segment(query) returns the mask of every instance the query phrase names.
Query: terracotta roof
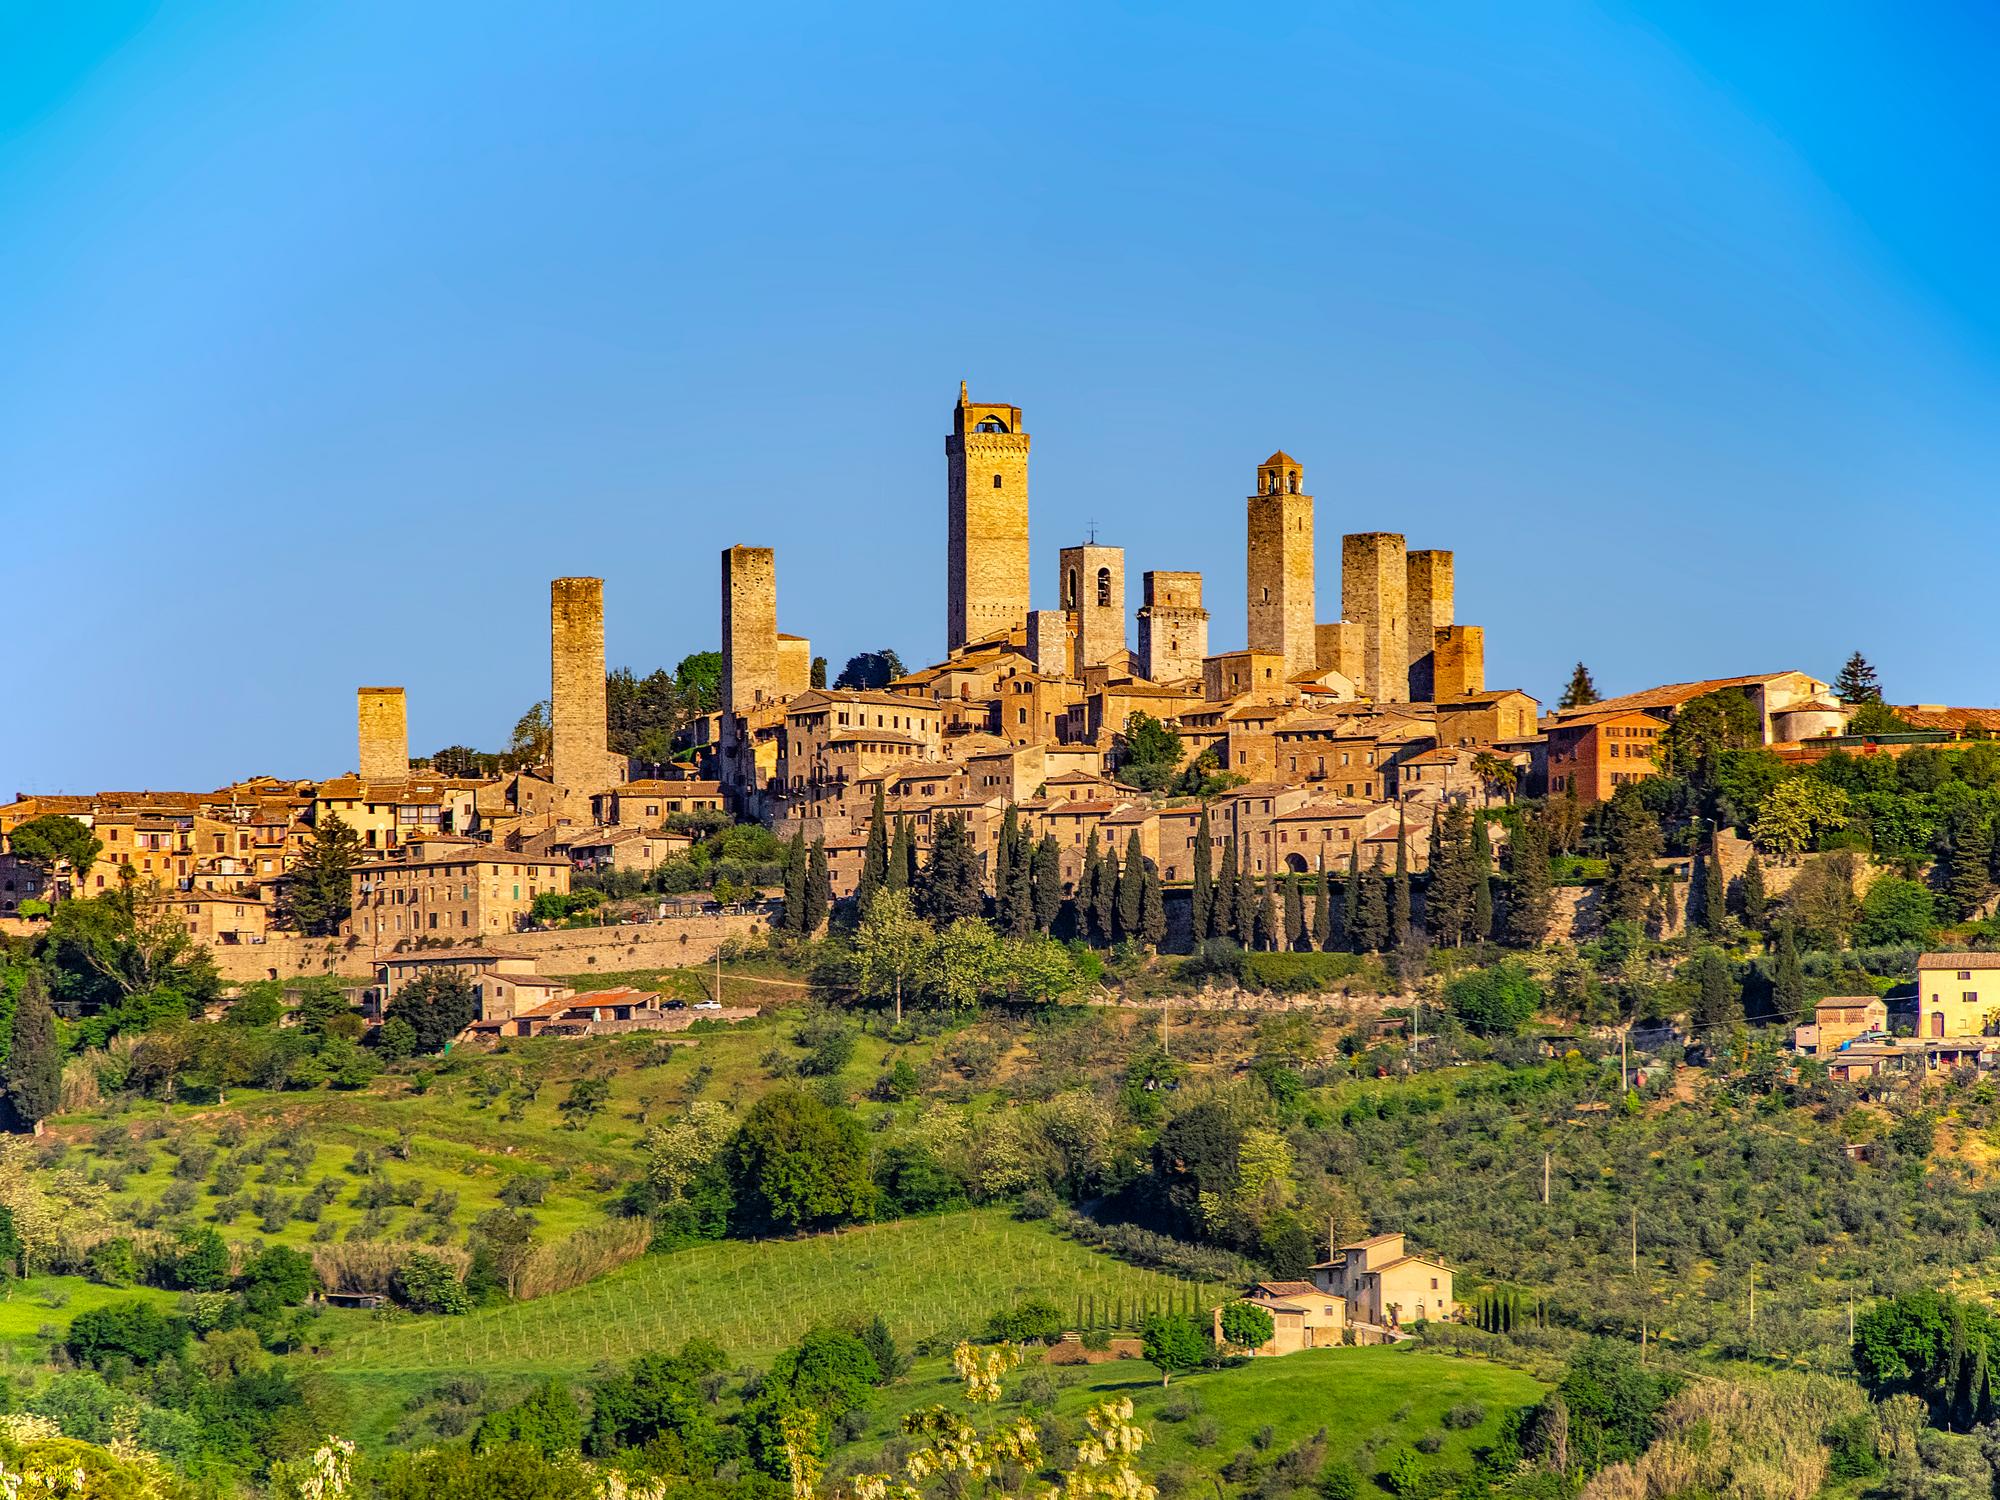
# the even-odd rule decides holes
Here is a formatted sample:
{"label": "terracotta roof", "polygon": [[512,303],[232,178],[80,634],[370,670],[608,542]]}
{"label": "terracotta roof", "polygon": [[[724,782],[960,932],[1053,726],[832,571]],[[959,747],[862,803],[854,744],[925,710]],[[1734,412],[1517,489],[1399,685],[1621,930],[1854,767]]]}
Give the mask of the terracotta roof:
{"label": "terracotta roof", "polygon": [[1275,815],[1273,822],[1294,822],[1365,817],[1374,809],[1372,804],[1342,802],[1331,804],[1316,804]]}
{"label": "terracotta roof", "polygon": [[1269,456],[1260,467],[1266,467],[1276,465],[1287,465],[1299,468],[1299,462],[1281,450]]}
{"label": "terracotta roof", "polygon": [[2000,969],[2000,952],[1949,951],[1923,954],[1918,960],[1917,967],[1919,971],[1934,969]]}
{"label": "terracotta roof", "polygon": [[1330,1295],[1310,1282],[1300,1281],[1257,1282],[1253,1290],[1275,1297],[1282,1298],[1302,1296],[1309,1297],[1325,1297]]}
{"label": "terracotta roof", "polygon": [[418,965],[443,961],[453,962],[471,959],[502,960],[533,960],[533,955],[520,951],[471,946],[463,946],[441,950],[417,951],[384,956],[375,960],[379,964],[394,966]]}
{"label": "terracotta roof", "polygon": [[1602,700],[1581,710],[1557,711],[1562,718],[1613,710],[1621,710],[1653,706],[1676,707],[1713,692],[1730,688],[1762,685],[1781,677],[1795,675],[1789,671],[1774,672],[1663,685]]}
{"label": "terracotta roof", "polygon": [[1051,817],[1064,815],[1103,816],[1119,809],[1124,804],[1116,802],[1097,800],[1072,800],[1051,804],[1044,815]]}
{"label": "terracotta roof", "polygon": [[2000,709],[1914,705],[1892,707],[1891,711],[1900,719],[1919,729],[1930,729],[1963,732],[1971,727],[2000,732]]}

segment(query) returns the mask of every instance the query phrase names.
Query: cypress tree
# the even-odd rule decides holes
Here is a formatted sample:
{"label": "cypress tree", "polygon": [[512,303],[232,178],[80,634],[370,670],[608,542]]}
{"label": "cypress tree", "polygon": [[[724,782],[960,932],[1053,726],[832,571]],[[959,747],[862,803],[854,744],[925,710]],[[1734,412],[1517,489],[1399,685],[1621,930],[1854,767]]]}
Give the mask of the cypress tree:
{"label": "cypress tree", "polygon": [[1332,901],[1329,877],[1323,866],[1318,872],[1315,879],[1312,918],[1312,939],[1314,948],[1323,952],[1332,951],[1333,933]]}
{"label": "cypress tree", "polygon": [[929,914],[942,926],[964,917],[979,917],[984,904],[980,875],[965,819],[953,814],[938,814],[934,823],[933,842],[928,877],[922,886]]}
{"label": "cypress tree", "polygon": [[1028,936],[1037,929],[1036,886],[1032,865],[1033,857],[1028,846],[1023,842],[1011,864],[1010,888],[1007,901],[1005,930],[1010,937],[1021,938]]}
{"label": "cypress tree", "polygon": [[12,1040],[5,1073],[6,1092],[14,1113],[40,1135],[43,1121],[56,1113],[60,1105],[61,1061],[54,1016],[39,965],[30,965],[19,992],[13,1017]]}
{"label": "cypress tree", "polygon": [[908,821],[899,815],[895,821],[885,876],[885,888],[904,891],[910,887],[914,870],[914,837]]}
{"label": "cypress tree", "polygon": [[1744,1020],[1739,988],[1730,971],[1730,965],[1721,952],[1712,946],[1703,948],[1696,959],[1695,969],[1696,993],[1691,1020],[1697,1030],[1705,1032],[1723,1031]]}
{"label": "cypress tree", "polygon": [[1471,852],[1473,872],[1472,938],[1477,943],[1485,943],[1494,936],[1494,913],[1492,887],[1493,856],[1491,840],[1486,819],[1474,817]]}
{"label": "cypress tree", "polygon": [[1088,941],[1094,934],[1096,887],[1101,875],[1101,858],[1097,830],[1093,827],[1087,838],[1081,869],[1074,896],[1076,918],[1075,935]]}
{"label": "cypress tree", "polygon": [[1805,979],[1797,950],[1792,924],[1788,922],[1780,927],[1772,978],[1772,1002],[1777,1018],[1786,1025],[1799,1022],[1806,1009]]}
{"label": "cypress tree", "polygon": [[876,787],[862,866],[855,895],[857,910],[867,910],[875,893],[883,887],[887,876],[889,840],[883,788],[879,782]]}
{"label": "cypress tree", "polygon": [[1358,952],[1380,953],[1387,947],[1390,933],[1389,894],[1382,853],[1377,847],[1368,876],[1362,883],[1356,932]]}
{"label": "cypress tree", "polygon": [[1204,805],[1201,812],[1193,855],[1192,898],[1192,932],[1194,944],[1197,948],[1210,934],[1211,915],[1214,902],[1214,887],[1211,844],[1212,832],[1208,808]]}
{"label": "cypress tree", "polygon": [[1257,924],[1258,893],[1255,880],[1251,872],[1248,845],[1239,850],[1236,885],[1233,907],[1233,920],[1239,942],[1246,948],[1252,947],[1258,939]]}
{"label": "cypress tree", "polygon": [[1285,883],[1284,902],[1284,930],[1285,946],[1292,951],[1297,951],[1305,945],[1306,929],[1303,897],[1299,882],[1296,878],[1288,878]]}
{"label": "cypress tree", "polygon": [[1350,860],[1345,884],[1343,917],[1341,935],[1343,944],[1355,953],[1367,951],[1360,940],[1363,902],[1363,879],[1359,858],[1359,842],[1350,848]]}
{"label": "cypress tree", "polygon": [[1952,817],[1944,849],[1944,892],[1947,906],[1954,920],[1969,920],[1990,892],[1990,866],[1993,854],[1993,840],[1990,825],[1976,809],[1968,806],[1959,809]]}
{"label": "cypress tree", "polygon": [[1280,918],[1275,887],[1276,875],[1267,875],[1258,898],[1255,911],[1255,925],[1260,945],[1272,952],[1281,946]]}
{"label": "cypress tree", "polygon": [[1114,940],[1118,906],[1117,896],[1120,873],[1118,857],[1115,851],[1107,851],[1101,860],[1093,893],[1092,913],[1094,925],[1101,942],[1109,946]]}
{"label": "cypress tree", "polygon": [[782,927],[787,933],[804,936],[809,858],[802,824],[788,843],[784,872]]}
{"label": "cypress tree", "polygon": [[1407,837],[1403,820],[1399,811],[1398,836],[1396,850],[1390,935],[1398,949],[1408,945],[1412,914],[1410,881],[1407,863]]}
{"label": "cypress tree", "polygon": [[1760,933],[1765,929],[1768,913],[1768,899],[1760,860],[1753,854],[1739,883],[1740,916],[1746,928]]}
{"label": "cypress tree", "polygon": [[1618,798],[1609,811],[1611,849],[1604,898],[1608,920],[1642,925],[1654,896],[1655,859],[1662,851],[1663,841],[1659,820],[1632,796]]}
{"label": "cypress tree", "polygon": [[1516,947],[1537,948],[1545,941],[1553,907],[1552,874],[1545,823],[1536,815],[1521,818],[1508,844],[1509,881],[1506,937]]}
{"label": "cypress tree", "polygon": [[1035,849],[1032,862],[1034,915],[1036,927],[1043,933],[1050,932],[1059,914],[1062,900],[1059,846],[1053,834],[1045,834]]}
{"label": "cypress tree", "polygon": [[995,919],[1003,931],[1014,931],[1014,914],[1012,910],[1015,865],[1018,857],[1019,821],[1016,808],[1010,803],[1005,811],[995,851],[994,868]]}
{"label": "cypress tree", "polygon": [[1225,838],[1221,865],[1212,907],[1209,936],[1234,939],[1238,937],[1234,919],[1237,857],[1234,835]]}
{"label": "cypress tree", "polygon": [[1141,934],[1147,946],[1157,952],[1166,935],[1167,927],[1164,909],[1161,878],[1157,867],[1151,860],[1142,861],[1143,880],[1142,891]]}
{"label": "cypress tree", "polygon": [[1706,932],[1713,936],[1721,934],[1726,924],[1726,882],[1715,835],[1711,835],[1702,863],[1701,924]]}
{"label": "cypress tree", "polygon": [[1426,924],[1432,937],[1438,942],[1461,946],[1473,924],[1474,874],[1469,811],[1454,806],[1444,818],[1432,821],[1431,859],[1426,888]]}
{"label": "cypress tree", "polygon": [[1139,936],[1142,928],[1145,863],[1138,832],[1135,828],[1128,838],[1122,870],[1116,893],[1116,914],[1122,937],[1131,938]]}
{"label": "cypress tree", "polygon": [[810,846],[807,875],[803,935],[810,937],[826,922],[831,906],[831,883],[823,838],[816,838]]}

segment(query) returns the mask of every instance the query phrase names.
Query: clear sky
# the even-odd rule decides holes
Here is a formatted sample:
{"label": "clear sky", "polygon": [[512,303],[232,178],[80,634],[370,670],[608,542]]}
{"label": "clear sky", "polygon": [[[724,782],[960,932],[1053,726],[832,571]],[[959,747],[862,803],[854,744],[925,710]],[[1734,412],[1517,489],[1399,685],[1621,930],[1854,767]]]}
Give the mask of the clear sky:
{"label": "clear sky", "polygon": [[547,684],[547,580],[563,573],[606,577],[609,661],[645,671],[718,643],[718,550],[735,542],[777,546],[781,625],[832,658],[891,645],[913,664],[943,650],[945,434],[958,384],[1026,411],[1037,602],[1053,603],[1056,550],[1086,533],[1126,546],[1132,605],[1145,568],[1202,569],[1217,650],[1243,641],[1243,497],[1273,448],[1298,456],[1317,500],[1321,619],[1336,618],[1340,532],[1388,528],[1457,553],[1458,619],[1487,627],[1488,680],[1553,699],[1579,656],[1606,693],[1686,678],[1798,667],[1828,677],[1859,646],[1897,700],[2000,704],[1992,579],[2000,545],[1997,11],[1989,4],[938,5],[44,4],[0,0],[0,617],[0,791],[210,786],[241,774],[328,775],[354,766],[353,687],[405,684],[414,753],[461,741],[492,749]]}

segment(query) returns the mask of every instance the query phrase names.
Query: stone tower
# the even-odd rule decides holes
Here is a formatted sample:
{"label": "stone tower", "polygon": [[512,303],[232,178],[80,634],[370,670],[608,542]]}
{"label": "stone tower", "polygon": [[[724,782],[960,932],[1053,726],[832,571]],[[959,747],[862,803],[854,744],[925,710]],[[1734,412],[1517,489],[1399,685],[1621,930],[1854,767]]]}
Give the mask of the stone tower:
{"label": "stone tower", "polygon": [[1485,693],[1484,651],[1483,628],[1478,626],[1452,625],[1439,629],[1434,639],[1434,693],[1436,702],[1449,700]]}
{"label": "stone tower", "polygon": [[946,438],[949,513],[947,646],[950,652],[986,635],[1023,628],[1030,608],[1028,506],[1029,435],[1023,429],[1020,407],[971,402],[962,381],[951,434]]}
{"label": "stone tower", "polygon": [[1315,585],[1312,496],[1303,492],[1302,470],[1298,462],[1280,450],[1257,468],[1257,492],[1248,498],[1247,559],[1248,648],[1284,656],[1286,677],[1310,670],[1316,665],[1315,616]]}
{"label": "stone tower", "polygon": [[595,577],[565,577],[551,581],[552,686],[551,690],[552,774],[560,811],[569,816],[588,815],[588,797],[614,778],[613,757],[608,749],[603,600],[603,580]]}
{"label": "stone tower", "polygon": [[1071,620],[1076,642],[1074,672],[1080,676],[1086,667],[1116,663],[1127,648],[1123,548],[1092,543],[1060,549],[1059,570],[1062,607]]}
{"label": "stone tower", "polygon": [[1143,602],[1137,617],[1140,670],[1152,682],[1166,682],[1201,677],[1207,649],[1209,615],[1202,603],[1202,575],[1198,572],[1149,571],[1142,576]]}
{"label": "stone tower", "polygon": [[1409,694],[1412,701],[1431,701],[1436,695],[1433,650],[1438,633],[1454,623],[1454,554],[1450,551],[1420,550],[1407,553],[1406,590],[1408,617]]}
{"label": "stone tower", "polygon": [[369,783],[401,783],[409,778],[405,690],[401,687],[364,687],[357,689],[357,717],[360,779]]}
{"label": "stone tower", "polygon": [[1342,567],[1343,617],[1361,630],[1362,693],[1379,703],[1408,701],[1409,685],[1406,546],[1403,535],[1380,532],[1347,535],[1343,538]]}
{"label": "stone tower", "polygon": [[777,623],[774,549],[736,545],[721,552],[722,612],[722,664],[721,707],[731,713],[743,713],[760,703],[777,700],[780,692],[780,650]]}
{"label": "stone tower", "polygon": [[1074,624],[1069,614],[1062,610],[1037,610],[1029,612],[1027,624],[1027,653],[1037,673],[1047,676],[1072,676],[1076,670],[1074,651]]}

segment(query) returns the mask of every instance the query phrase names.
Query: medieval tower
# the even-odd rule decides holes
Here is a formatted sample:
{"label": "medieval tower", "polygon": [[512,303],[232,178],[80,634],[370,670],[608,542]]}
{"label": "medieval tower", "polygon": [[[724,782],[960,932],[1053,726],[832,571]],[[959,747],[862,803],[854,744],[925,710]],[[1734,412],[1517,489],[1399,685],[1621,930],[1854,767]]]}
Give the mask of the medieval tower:
{"label": "medieval tower", "polygon": [[1315,585],[1312,496],[1303,492],[1302,470],[1298,462],[1280,450],[1257,468],[1257,491],[1247,499],[1247,567],[1248,645],[1251,650],[1283,655],[1286,677],[1311,670],[1316,665],[1315,614]]}
{"label": "medieval tower", "polygon": [[1433,654],[1438,634],[1454,624],[1454,553],[1441,550],[1419,550],[1406,553],[1406,594],[1408,613],[1408,690],[1411,701],[1433,701],[1437,696]]}
{"label": "medieval tower", "polygon": [[595,577],[569,577],[554,579],[551,586],[551,760],[559,810],[575,815],[571,799],[586,799],[617,776],[608,744],[603,599],[603,580]]}
{"label": "medieval tower", "polygon": [[401,687],[359,687],[357,691],[357,708],[359,776],[365,783],[401,783],[409,778],[405,690]]}
{"label": "medieval tower", "polygon": [[1360,628],[1362,679],[1357,685],[1362,693],[1378,703],[1409,701],[1408,573],[1405,538],[1399,534],[1376,532],[1344,536],[1342,554],[1342,594],[1344,619]]}
{"label": "medieval tower", "polygon": [[770,548],[736,545],[721,552],[722,616],[722,664],[721,707],[728,713],[744,713],[760,703],[775,701],[780,696],[780,644],[777,622],[774,551]]}
{"label": "medieval tower", "polygon": [[947,438],[949,515],[947,648],[952,652],[979,638],[1024,627],[1030,609],[1028,507],[1029,436],[1023,429],[1020,408],[998,404],[972,404],[962,381],[951,434]]}
{"label": "medieval tower", "polygon": [[1075,639],[1074,671],[1080,675],[1085,667],[1103,665],[1123,666],[1120,659],[1127,648],[1123,548],[1092,543],[1060,549],[1059,570],[1062,608],[1070,619]]}
{"label": "medieval tower", "polygon": [[1138,647],[1141,674],[1153,682],[1169,682],[1200,677],[1207,648],[1209,615],[1202,603],[1202,575],[1198,572],[1149,571],[1143,575],[1143,603],[1137,615]]}

